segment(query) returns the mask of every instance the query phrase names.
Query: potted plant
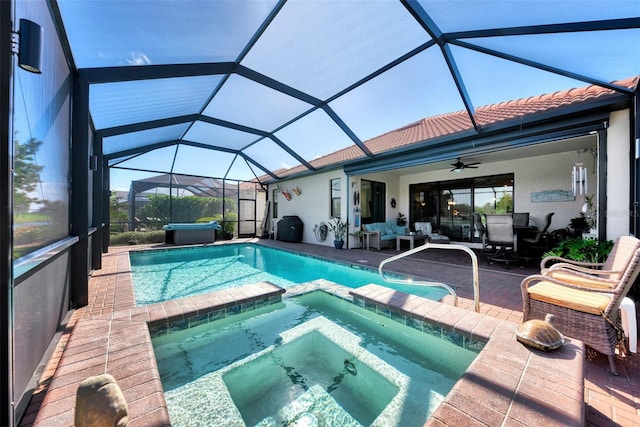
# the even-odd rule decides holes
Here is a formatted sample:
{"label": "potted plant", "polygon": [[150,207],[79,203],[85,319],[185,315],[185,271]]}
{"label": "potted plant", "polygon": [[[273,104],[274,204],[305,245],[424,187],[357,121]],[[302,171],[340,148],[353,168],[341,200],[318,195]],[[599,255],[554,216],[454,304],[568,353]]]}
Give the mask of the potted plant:
{"label": "potted plant", "polygon": [[585,217],[587,224],[590,228],[590,232],[594,233],[596,228],[596,215],[597,213],[594,207],[594,200],[595,194],[590,195],[585,195],[585,202],[582,208],[582,215]]}
{"label": "potted plant", "polygon": [[614,243],[612,240],[600,241],[593,239],[571,238],[561,241],[549,251],[543,254],[543,257],[555,256],[577,261],[583,262],[600,263],[605,261],[611,250]]}
{"label": "potted plant", "polygon": [[335,217],[328,221],[328,225],[330,230],[334,235],[334,245],[336,249],[341,249],[344,244],[344,240],[347,234],[348,230],[348,222],[343,222],[339,217]]}
{"label": "potted plant", "polygon": [[573,230],[573,237],[580,237],[584,233],[588,232],[591,228],[587,221],[587,220],[582,213],[579,217],[571,218],[569,227]]}
{"label": "potted plant", "polygon": [[406,218],[404,214],[400,213],[398,213],[398,217],[396,218],[396,222],[398,226],[405,226],[406,224]]}
{"label": "potted plant", "polygon": [[364,236],[364,231],[360,230],[358,230],[349,234],[352,236],[356,239],[358,246],[356,247],[360,248],[362,244],[362,239]]}

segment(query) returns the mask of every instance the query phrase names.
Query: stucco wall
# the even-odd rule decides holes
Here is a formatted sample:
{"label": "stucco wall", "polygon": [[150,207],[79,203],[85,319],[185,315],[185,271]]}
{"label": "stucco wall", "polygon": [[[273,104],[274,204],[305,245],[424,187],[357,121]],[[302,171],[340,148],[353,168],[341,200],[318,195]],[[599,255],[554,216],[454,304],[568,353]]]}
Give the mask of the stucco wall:
{"label": "stucco wall", "polygon": [[547,212],[554,212],[550,230],[567,227],[570,219],[578,216],[584,203],[584,198],[578,195],[574,201],[550,202],[531,202],[531,193],[547,190],[562,190],[571,191],[571,170],[575,162],[582,161],[587,168],[588,174],[588,185],[589,195],[596,192],[596,176],[593,172],[594,161],[592,156],[584,155],[580,158],[575,150],[562,153],[518,159],[491,163],[483,162],[478,169],[467,169],[458,175],[445,170],[412,174],[400,177],[400,187],[405,189],[400,200],[403,211],[408,211],[409,201],[408,189],[410,184],[450,180],[510,173],[514,173],[514,211],[519,212],[529,212],[538,226],[542,225]]}
{"label": "stucco wall", "polygon": [[[322,222],[328,222],[330,213],[330,181],[335,178],[341,178],[341,185],[343,198],[342,207],[345,213],[347,188],[346,177],[340,169],[330,172],[317,174],[312,176],[294,179],[289,181],[283,181],[279,183],[280,191],[288,190],[292,200],[287,201],[285,197],[279,191],[278,200],[278,217],[274,220],[279,221],[284,216],[296,215],[303,221],[303,242],[328,245],[333,245],[333,236],[329,234],[324,242],[319,242],[316,238],[313,228]],[[291,189],[297,187],[302,191],[298,197]],[[273,184],[269,189],[271,193],[274,188]]]}
{"label": "stucco wall", "polygon": [[622,235],[629,235],[630,207],[630,157],[630,143],[629,110],[624,110],[611,113],[609,127],[607,134],[607,145],[608,149],[607,162],[607,197],[606,216],[607,238],[613,240]]}
{"label": "stucco wall", "polygon": [[[295,215],[301,218],[304,225],[303,230],[303,242],[329,246],[333,246],[333,236],[330,232],[325,241],[319,242],[313,229],[322,222],[328,223],[330,216],[330,183],[332,179],[341,178],[342,201],[341,206],[341,212],[343,220],[347,217],[350,224],[350,233],[354,230],[353,223],[354,219],[353,212],[353,193],[360,190],[360,178],[358,177],[348,179],[340,169],[331,172],[321,173],[311,176],[279,182],[280,191],[287,190],[291,196],[291,200],[287,201],[279,191],[278,201],[278,220],[284,216]],[[387,192],[385,200],[386,218],[391,219],[397,218],[398,212],[408,213],[406,209],[402,210],[400,202],[395,209],[391,208],[390,201],[393,196],[399,202],[400,201],[399,180],[395,172],[366,175],[368,179],[385,183]],[[298,197],[291,189],[297,187],[302,191]],[[349,247],[353,247],[355,242],[353,237],[349,236]],[[272,184],[269,189],[270,193],[275,188]]]}

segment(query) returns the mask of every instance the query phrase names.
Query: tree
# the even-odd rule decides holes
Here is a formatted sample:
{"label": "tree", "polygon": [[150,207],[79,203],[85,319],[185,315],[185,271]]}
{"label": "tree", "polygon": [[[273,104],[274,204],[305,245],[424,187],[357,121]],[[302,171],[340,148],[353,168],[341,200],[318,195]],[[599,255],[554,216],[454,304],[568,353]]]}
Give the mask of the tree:
{"label": "tree", "polygon": [[512,212],[513,208],[513,198],[511,194],[509,193],[504,193],[502,197],[497,201],[496,206],[496,212],[499,213],[508,213]]}
{"label": "tree", "polygon": [[[155,195],[149,197],[148,203],[136,210],[136,217],[143,221],[153,221],[165,223],[171,222],[186,223],[195,222],[201,218],[206,217],[214,217],[222,214],[223,199],[219,197],[203,197],[199,196],[171,197],[167,195]],[[224,203],[225,211],[224,215],[226,220],[228,214],[236,211],[236,202],[229,198],[225,198]]]}
{"label": "tree", "polygon": [[110,211],[109,215],[109,219],[111,224],[111,231],[124,231],[124,226],[128,220],[128,203],[119,201],[115,195],[110,197],[109,207]]}
{"label": "tree", "polygon": [[13,188],[14,194],[14,210],[17,215],[29,213],[31,203],[32,203],[40,200],[28,195],[36,190],[43,167],[35,163],[35,155],[43,142],[32,137],[27,143],[21,144],[16,138],[14,141],[14,160],[13,164],[14,170],[14,184]]}

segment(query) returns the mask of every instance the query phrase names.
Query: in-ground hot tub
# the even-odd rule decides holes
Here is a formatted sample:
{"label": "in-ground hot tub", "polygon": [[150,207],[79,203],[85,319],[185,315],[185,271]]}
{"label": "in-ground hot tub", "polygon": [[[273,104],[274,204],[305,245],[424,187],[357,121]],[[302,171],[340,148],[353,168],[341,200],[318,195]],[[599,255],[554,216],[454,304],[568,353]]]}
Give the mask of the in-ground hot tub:
{"label": "in-ground hot tub", "polygon": [[219,230],[222,228],[217,221],[211,221],[207,223],[182,223],[168,224],[162,227],[165,231],[165,243],[170,244],[193,244],[214,243],[215,239],[215,230]]}
{"label": "in-ground hot tub", "polygon": [[444,338],[442,332],[434,334],[395,321],[323,291],[307,292],[302,293],[272,304],[233,310],[223,308],[208,314],[208,323],[199,315],[192,327],[174,325],[150,330],[168,412],[174,425],[189,425],[194,419],[201,425],[229,426],[248,425],[261,427],[314,425],[314,421],[340,420],[335,425],[348,427],[375,426],[422,427],[477,355],[484,344],[470,340],[459,342]]}
{"label": "in-ground hot tub", "polygon": [[[410,386],[410,378],[360,346],[361,339],[327,319],[321,316],[281,333],[282,340],[259,353],[250,356],[218,371],[226,387],[219,390],[219,395],[226,393],[231,397],[241,416],[237,418],[237,423],[262,427],[279,425],[288,426],[304,420],[333,420],[330,424],[351,427],[366,425],[383,426],[400,419]],[[317,425],[317,422],[304,425]]]}

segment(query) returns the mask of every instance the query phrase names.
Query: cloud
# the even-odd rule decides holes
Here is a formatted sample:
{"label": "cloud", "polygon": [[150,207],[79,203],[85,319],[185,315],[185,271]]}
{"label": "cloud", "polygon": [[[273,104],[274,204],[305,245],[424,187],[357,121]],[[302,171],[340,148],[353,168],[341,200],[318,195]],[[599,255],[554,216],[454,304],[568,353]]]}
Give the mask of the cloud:
{"label": "cloud", "polygon": [[151,61],[149,59],[144,53],[132,51],[131,53],[130,51],[130,56],[126,61],[128,64],[133,65],[150,65]]}
{"label": "cloud", "polygon": [[288,169],[287,170],[292,168],[293,167],[283,162],[282,164],[281,162],[281,165],[284,169]]}

